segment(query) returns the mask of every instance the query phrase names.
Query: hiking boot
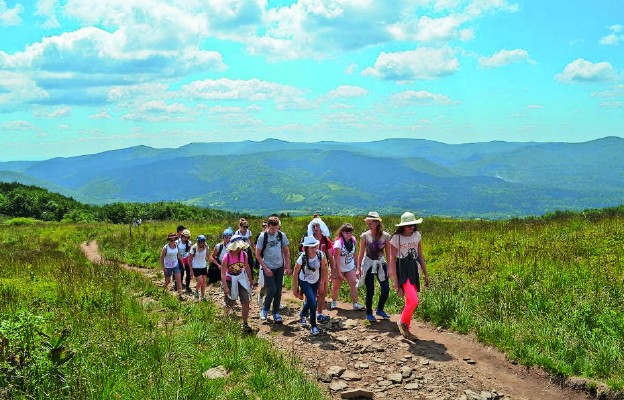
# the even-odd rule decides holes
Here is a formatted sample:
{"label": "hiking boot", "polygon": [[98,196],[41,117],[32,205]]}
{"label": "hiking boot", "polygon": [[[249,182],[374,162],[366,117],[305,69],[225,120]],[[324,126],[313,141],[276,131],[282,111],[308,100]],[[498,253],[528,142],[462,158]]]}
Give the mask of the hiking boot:
{"label": "hiking boot", "polygon": [[360,311],[365,309],[365,307],[360,304],[357,302],[353,304],[353,310]]}
{"label": "hiking boot", "polygon": [[266,310],[262,309],[261,310],[259,316],[261,320],[265,321],[267,320],[267,316],[268,312]]}
{"label": "hiking boot", "polygon": [[300,325],[303,327],[307,327],[308,325],[308,323],[305,316],[300,316]]}
{"label": "hiking boot", "polygon": [[377,310],[376,313],[377,316],[382,318],[383,319],[389,320],[391,317],[385,311],[381,310]]}
{"label": "hiking boot", "polygon": [[399,322],[398,320],[397,324],[400,332],[403,337],[409,340],[417,340],[417,337],[410,332],[408,327],[407,324]]}
{"label": "hiking boot", "polygon": [[275,324],[281,324],[283,323],[283,319],[280,314],[276,313],[277,314],[274,314],[273,320]]}
{"label": "hiking boot", "polygon": [[320,334],[320,331],[318,327],[315,326],[311,328],[311,331],[310,331],[313,336],[316,336]]}
{"label": "hiking boot", "polygon": [[242,331],[245,333],[252,333],[253,331],[253,330],[250,325],[247,322],[243,322],[242,327]]}
{"label": "hiking boot", "polygon": [[321,323],[329,321],[330,317],[323,314],[317,314],[317,321]]}
{"label": "hiking boot", "polygon": [[337,307],[337,302],[336,300],[332,300],[330,304],[330,309],[336,309]]}
{"label": "hiking boot", "polygon": [[196,289],[193,294],[196,301],[197,300],[199,299],[199,293]]}
{"label": "hiking boot", "polygon": [[377,320],[373,314],[367,314],[366,317],[367,321],[371,322],[372,323],[377,322]]}

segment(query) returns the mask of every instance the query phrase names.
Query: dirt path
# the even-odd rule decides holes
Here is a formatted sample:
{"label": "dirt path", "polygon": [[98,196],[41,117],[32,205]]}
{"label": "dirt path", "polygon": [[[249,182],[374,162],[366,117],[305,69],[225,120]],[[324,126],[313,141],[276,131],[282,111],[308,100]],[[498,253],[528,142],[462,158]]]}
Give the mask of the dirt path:
{"label": "dirt path", "polygon": [[[278,348],[289,355],[293,352],[303,360],[306,372],[326,386],[330,396],[337,399],[348,389],[362,388],[374,393],[374,399],[460,399],[475,400],[498,399],[591,399],[585,392],[564,388],[552,382],[547,374],[540,370],[512,364],[497,350],[478,343],[470,336],[438,330],[425,323],[412,322],[412,330],[420,339],[414,343],[399,336],[396,323],[399,315],[393,315],[391,320],[370,324],[365,321],[364,311],[352,311],[350,304],[339,302],[338,309],[326,312],[331,316],[330,322],[321,324],[322,334],[315,337],[299,325],[298,317],[301,301],[293,297],[291,291],[284,291],[282,303],[286,306],[282,313],[285,324],[277,325],[261,321],[258,316],[259,309],[254,297],[250,314],[250,323],[259,336],[271,341]],[[102,261],[96,241],[80,246],[88,259],[96,263]],[[123,266],[141,274],[163,287],[162,274],[152,269]],[[223,295],[216,285],[206,291],[217,304],[222,303]],[[190,295],[187,301],[194,301]]]}

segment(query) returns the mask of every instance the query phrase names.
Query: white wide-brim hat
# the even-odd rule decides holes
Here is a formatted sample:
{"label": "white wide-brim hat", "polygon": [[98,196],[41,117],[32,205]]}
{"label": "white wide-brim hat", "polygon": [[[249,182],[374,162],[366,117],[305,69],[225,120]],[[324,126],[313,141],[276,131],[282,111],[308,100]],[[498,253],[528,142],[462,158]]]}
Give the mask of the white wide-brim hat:
{"label": "white wide-brim hat", "polygon": [[312,236],[306,236],[302,244],[305,247],[312,247],[316,246],[320,243],[317,239]]}
{"label": "white wide-brim hat", "polygon": [[398,227],[402,226],[413,225],[419,224],[423,222],[423,218],[416,219],[415,215],[410,212],[406,212],[401,215],[401,223],[394,225]]}
{"label": "white wide-brim hat", "polygon": [[364,221],[376,220],[381,222],[382,220],[378,213],[374,211],[372,211],[368,213],[369,214],[365,217]]}
{"label": "white wide-brim hat", "polygon": [[230,251],[243,250],[248,248],[250,246],[249,245],[244,239],[241,235],[234,235],[230,240],[229,245],[228,243],[227,250]]}

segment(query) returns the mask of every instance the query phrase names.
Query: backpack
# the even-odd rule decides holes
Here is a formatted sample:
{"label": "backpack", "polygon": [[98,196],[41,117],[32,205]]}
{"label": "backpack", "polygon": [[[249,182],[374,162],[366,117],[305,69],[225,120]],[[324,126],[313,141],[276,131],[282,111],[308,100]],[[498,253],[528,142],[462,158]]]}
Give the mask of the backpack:
{"label": "backpack", "polygon": [[[264,258],[264,252],[267,246],[268,242],[268,231],[265,231],[263,234],[263,243],[262,248],[260,254],[261,257]],[[282,233],[281,231],[277,231],[277,241],[281,243],[282,241]]]}
{"label": "backpack", "polygon": [[[219,258],[219,256],[221,253],[224,246],[224,243],[220,243],[215,246],[215,247],[217,259]],[[221,262],[221,260],[218,261]]]}

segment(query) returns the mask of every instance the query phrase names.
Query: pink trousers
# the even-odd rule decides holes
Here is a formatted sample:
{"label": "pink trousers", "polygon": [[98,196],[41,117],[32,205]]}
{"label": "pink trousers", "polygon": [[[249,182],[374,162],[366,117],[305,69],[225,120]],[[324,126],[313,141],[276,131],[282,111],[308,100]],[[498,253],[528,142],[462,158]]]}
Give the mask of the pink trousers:
{"label": "pink trousers", "polygon": [[402,286],[403,291],[405,295],[405,306],[401,314],[400,322],[406,324],[409,329],[411,322],[413,314],[418,306],[419,302],[418,292],[416,285],[411,283],[408,279]]}

